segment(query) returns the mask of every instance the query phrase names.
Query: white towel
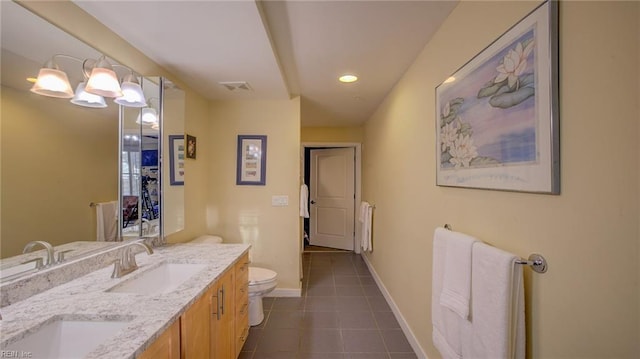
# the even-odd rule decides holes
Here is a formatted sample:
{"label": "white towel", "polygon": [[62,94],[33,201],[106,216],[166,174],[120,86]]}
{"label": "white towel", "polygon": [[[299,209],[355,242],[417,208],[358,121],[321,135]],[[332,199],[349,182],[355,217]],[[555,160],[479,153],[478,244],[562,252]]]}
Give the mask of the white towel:
{"label": "white towel", "polygon": [[117,229],[118,218],[117,201],[98,203],[95,205],[96,211],[96,241],[115,241],[117,237]]}
{"label": "white towel", "polygon": [[372,209],[371,205],[367,202],[363,201],[360,206],[360,211],[359,220],[361,223],[361,246],[363,251],[372,251]]}
{"label": "white towel", "polygon": [[462,350],[462,336],[461,331],[464,327],[466,321],[449,309],[440,304],[440,298],[442,289],[445,265],[445,261],[447,249],[447,236],[449,231],[443,228],[437,228],[434,233],[433,246],[432,277],[432,319],[433,331],[432,336],[434,344],[444,359],[457,359],[461,358]]}
{"label": "white towel", "polygon": [[524,290],[522,266],[514,263],[519,257],[481,242],[474,245],[472,267],[473,274],[472,285],[472,307],[470,337],[463,347],[463,357],[476,358],[492,358],[521,359],[525,358]]}
{"label": "white towel", "polygon": [[359,214],[359,222],[363,223],[365,222],[368,215],[368,210],[370,206],[370,205],[368,202],[364,201],[362,202],[361,202]]}
{"label": "white towel", "polygon": [[472,259],[472,248],[477,239],[462,233],[443,229],[437,230],[436,235],[445,239],[446,249],[442,290],[440,298],[440,304],[452,310],[456,313],[463,319],[468,319],[470,310]]}
{"label": "white towel", "polygon": [[301,186],[300,193],[300,217],[309,218],[308,199],[309,192],[308,188],[306,184],[302,184]]}

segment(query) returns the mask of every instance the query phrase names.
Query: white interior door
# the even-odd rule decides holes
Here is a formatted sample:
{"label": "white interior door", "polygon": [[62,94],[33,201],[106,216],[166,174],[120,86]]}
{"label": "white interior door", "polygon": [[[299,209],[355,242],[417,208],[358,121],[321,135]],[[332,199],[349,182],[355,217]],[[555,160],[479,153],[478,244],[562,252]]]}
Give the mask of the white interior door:
{"label": "white interior door", "polygon": [[332,149],[317,149],[311,150],[310,190],[310,229],[309,238],[310,244],[320,246],[349,250],[354,250],[354,230],[355,186],[354,178],[355,162],[355,155],[354,148],[336,148]]}

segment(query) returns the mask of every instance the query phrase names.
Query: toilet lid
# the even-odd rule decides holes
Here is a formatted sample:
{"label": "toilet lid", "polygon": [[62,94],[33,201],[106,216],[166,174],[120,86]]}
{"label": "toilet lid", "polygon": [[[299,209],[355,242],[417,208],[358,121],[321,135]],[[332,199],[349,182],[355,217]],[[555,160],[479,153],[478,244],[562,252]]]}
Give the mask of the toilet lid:
{"label": "toilet lid", "polygon": [[275,280],[277,273],[271,270],[266,269],[257,267],[249,267],[248,278],[249,276],[249,284],[256,284],[264,282]]}

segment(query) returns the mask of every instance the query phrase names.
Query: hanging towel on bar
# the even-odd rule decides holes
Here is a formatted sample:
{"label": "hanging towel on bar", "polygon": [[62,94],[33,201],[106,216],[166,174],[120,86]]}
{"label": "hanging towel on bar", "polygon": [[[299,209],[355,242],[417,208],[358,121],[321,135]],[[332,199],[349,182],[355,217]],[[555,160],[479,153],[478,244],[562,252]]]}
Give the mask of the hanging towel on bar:
{"label": "hanging towel on bar", "polygon": [[480,242],[473,246],[472,275],[472,315],[469,337],[463,347],[463,358],[492,358],[525,359],[525,331],[523,266],[515,264],[518,257],[510,253]]}
{"label": "hanging towel on bar", "polygon": [[360,210],[359,221],[361,224],[361,246],[363,251],[373,251],[372,244],[372,209],[371,205],[367,201],[362,201],[360,206]]}
{"label": "hanging towel on bar", "polygon": [[96,241],[115,241],[117,237],[117,228],[118,218],[117,201],[98,203],[95,205],[96,211]]}
{"label": "hanging towel on bar", "polygon": [[446,247],[442,289],[440,300],[441,305],[450,309],[456,313],[463,319],[468,319],[470,308],[472,265],[472,248],[477,239],[462,233],[446,230],[441,228],[436,230],[438,235],[444,238]]}
{"label": "hanging towel on bar", "polygon": [[476,358],[509,359],[525,359],[524,288],[522,266],[514,263],[519,258],[512,254],[478,241],[472,245],[471,258],[471,287],[469,316],[465,319],[449,308],[442,305],[440,300],[442,292],[447,260],[449,256],[448,236],[452,232],[438,227],[434,234],[433,246],[432,297],[432,337],[434,345],[444,359]]}
{"label": "hanging towel on bar", "polygon": [[300,193],[300,217],[309,218],[308,198],[309,194],[309,190],[307,185],[303,183],[301,186]]}
{"label": "hanging towel on bar", "polygon": [[431,299],[432,311],[432,337],[434,345],[440,353],[443,359],[458,359],[462,357],[462,338],[461,331],[468,322],[448,308],[441,305],[440,297],[442,292],[445,267],[445,259],[447,255],[447,238],[450,231],[443,228],[437,228],[434,233],[433,244],[432,271],[432,295]]}

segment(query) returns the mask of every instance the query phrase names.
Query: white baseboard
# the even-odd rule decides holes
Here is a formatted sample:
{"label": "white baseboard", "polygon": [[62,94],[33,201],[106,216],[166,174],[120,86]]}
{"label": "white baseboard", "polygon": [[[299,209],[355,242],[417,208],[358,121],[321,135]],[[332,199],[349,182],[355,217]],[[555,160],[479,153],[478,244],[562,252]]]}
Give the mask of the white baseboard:
{"label": "white baseboard", "polygon": [[264,296],[267,297],[301,297],[301,289],[294,289],[280,288],[276,288],[270,293]]}
{"label": "white baseboard", "polygon": [[395,316],[402,330],[416,355],[420,359],[428,359],[428,357],[423,349],[420,345],[397,306],[389,293],[366,256],[362,254],[362,256],[374,279]]}

